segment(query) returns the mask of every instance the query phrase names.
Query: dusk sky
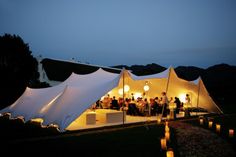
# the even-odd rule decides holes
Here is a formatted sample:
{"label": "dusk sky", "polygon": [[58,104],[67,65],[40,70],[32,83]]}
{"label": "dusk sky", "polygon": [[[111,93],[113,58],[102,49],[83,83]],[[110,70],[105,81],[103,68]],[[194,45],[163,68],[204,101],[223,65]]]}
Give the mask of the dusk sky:
{"label": "dusk sky", "polygon": [[125,64],[128,65],[145,65],[151,63],[156,63],[166,67],[171,65],[175,67],[180,65],[191,66],[196,66],[205,68],[215,64],[224,63],[236,65],[236,0],[38,0],[0,0],[0,35],[7,33],[19,35],[29,45],[35,57],[40,54],[44,57],[69,60],[73,57],[77,60],[105,66]]}

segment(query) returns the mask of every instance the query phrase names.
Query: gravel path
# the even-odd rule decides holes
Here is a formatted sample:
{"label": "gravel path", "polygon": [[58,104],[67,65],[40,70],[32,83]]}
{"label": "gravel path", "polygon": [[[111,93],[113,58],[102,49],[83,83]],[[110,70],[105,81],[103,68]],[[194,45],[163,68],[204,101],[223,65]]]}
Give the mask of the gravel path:
{"label": "gravel path", "polygon": [[181,122],[171,122],[169,127],[173,127],[176,131],[176,134],[178,149],[181,157],[236,157],[236,154],[231,145],[227,143],[228,142],[224,140],[216,134],[208,130],[185,123]]}

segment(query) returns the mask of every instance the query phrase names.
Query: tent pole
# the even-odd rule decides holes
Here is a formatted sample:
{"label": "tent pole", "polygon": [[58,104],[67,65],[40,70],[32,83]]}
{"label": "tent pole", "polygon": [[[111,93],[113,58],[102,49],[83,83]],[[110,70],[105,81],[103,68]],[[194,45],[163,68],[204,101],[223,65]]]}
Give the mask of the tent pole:
{"label": "tent pole", "polygon": [[123,69],[122,75],[123,79],[123,89],[122,87],[123,91],[123,102],[122,106],[123,114],[123,126],[124,124],[124,117],[125,119],[124,115],[125,109],[124,111],[125,102],[125,98],[124,93],[125,95],[124,86],[125,82],[124,78],[125,80],[124,75],[124,67]]}
{"label": "tent pole", "polygon": [[[169,72],[167,81],[166,92],[165,90],[166,94],[167,95],[169,85],[170,75],[170,70],[172,69],[169,69]],[[164,105],[163,103],[162,110],[161,119],[162,121],[162,118],[164,110]]]}
{"label": "tent pole", "polygon": [[[200,79],[199,77],[198,86],[198,90],[197,103],[197,108],[198,110],[199,100],[200,88]],[[196,114],[197,116],[197,111]]]}

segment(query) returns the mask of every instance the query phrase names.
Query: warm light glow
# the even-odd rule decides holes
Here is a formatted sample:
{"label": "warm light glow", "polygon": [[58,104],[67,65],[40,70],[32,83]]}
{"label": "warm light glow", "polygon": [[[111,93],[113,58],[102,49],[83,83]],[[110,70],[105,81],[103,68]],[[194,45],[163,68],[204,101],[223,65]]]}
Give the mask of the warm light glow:
{"label": "warm light glow", "polygon": [[124,88],[124,92],[128,92],[130,89],[131,88],[127,85],[125,85]]}
{"label": "warm light glow", "polygon": [[212,128],[213,122],[211,121],[209,121],[208,126],[210,128]]}
{"label": "warm light glow", "polygon": [[43,119],[41,118],[36,118],[29,120],[32,122],[41,123],[42,124],[43,123]]}
{"label": "warm light glow", "polygon": [[166,153],[166,157],[174,157],[174,153],[172,149],[168,149]]}
{"label": "warm light glow", "polygon": [[216,124],[216,132],[219,133],[220,133],[221,125],[220,124]]}
{"label": "warm light glow", "polygon": [[166,150],[167,148],[166,144],[167,142],[165,138],[161,138],[161,149]]}
{"label": "warm light glow", "polygon": [[118,91],[119,95],[123,95],[123,88],[120,88]]}
{"label": "warm light glow", "polygon": [[180,95],[179,93],[179,98],[181,102],[185,103],[186,102],[185,97],[186,97],[186,93],[181,93]]}
{"label": "warm light glow", "polygon": [[165,132],[165,137],[168,142],[170,139],[170,132]]}
{"label": "warm light glow", "polygon": [[146,92],[151,88],[147,85],[144,86],[144,91]]}
{"label": "warm light glow", "polygon": [[92,111],[86,112],[89,114],[96,114],[96,110]]}
{"label": "warm light glow", "polygon": [[168,126],[169,122],[167,120],[165,123],[165,126]]}
{"label": "warm light glow", "polygon": [[165,128],[165,132],[169,132],[169,126],[166,125]]}
{"label": "warm light glow", "polygon": [[204,121],[202,118],[198,121],[200,121],[200,125],[203,125]]}
{"label": "warm light glow", "polygon": [[139,92],[135,93],[134,94],[134,99],[137,99],[138,97],[142,97],[142,93],[137,93]]}
{"label": "warm light glow", "polygon": [[234,129],[229,129],[229,137],[232,137],[230,138],[234,137]]}
{"label": "warm light glow", "polygon": [[151,118],[149,117],[147,117],[147,122],[151,122]]}
{"label": "warm light glow", "polygon": [[169,109],[172,110],[176,109],[176,104],[174,103],[169,103]]}
{"label": "warm light glow", "polygon": [[161,118],[159,116],[157,119],[157,124],[160,124],[161,122]]}

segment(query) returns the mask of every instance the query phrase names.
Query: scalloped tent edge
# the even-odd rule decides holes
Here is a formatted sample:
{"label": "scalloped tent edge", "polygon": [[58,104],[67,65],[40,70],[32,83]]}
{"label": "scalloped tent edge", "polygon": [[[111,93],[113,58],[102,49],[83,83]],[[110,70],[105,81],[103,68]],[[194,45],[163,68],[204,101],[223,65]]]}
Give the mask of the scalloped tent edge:
{"label": "scalloped tent edge", "polygon": [[137,76],[124,69],[118,74],[107,72],[100,68],[96,71],[92,73],[84,75],[81,75],[73,73],[63,82],[58,85],[51,87],[39,89],[32,89],[27,87],[24,93],[11,105],[1,110],[0,113],[11,113],[12,118],[23,116],[26,122],[32,119],[39,118],[43,118],[43,126],[53,124],[57,125],[62,133],[69,125],[94,103],[111,90],[118,97],[118,89],[123,87],[122,83],[124,78],[125,83],[130,85],[131,89],[138,91],[143,91],[143,85],[148,82],[151,89],[148,94],[154,97],[159,92],[166,91],[170,97],[177,95],[181,92],[192,92],[194,98],[192,105],[205,108],[210,112],[223,113],[209,95],[202,80],[195,81],[193,82],[180,79],[176,74],[173,68],[169,67],[168,69],[160,73],[151,75],[141,76]]}

